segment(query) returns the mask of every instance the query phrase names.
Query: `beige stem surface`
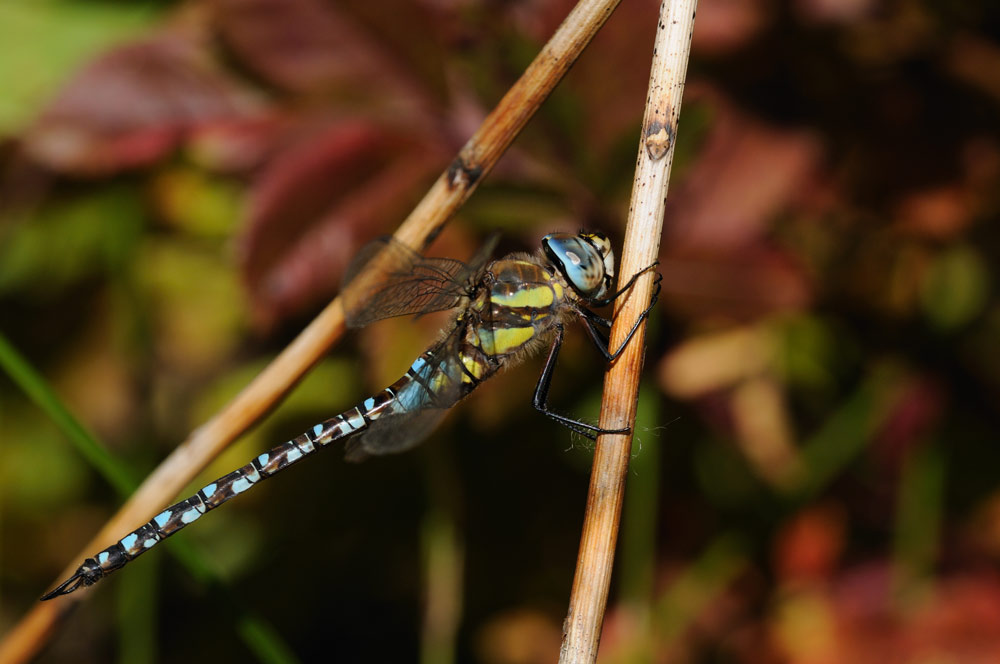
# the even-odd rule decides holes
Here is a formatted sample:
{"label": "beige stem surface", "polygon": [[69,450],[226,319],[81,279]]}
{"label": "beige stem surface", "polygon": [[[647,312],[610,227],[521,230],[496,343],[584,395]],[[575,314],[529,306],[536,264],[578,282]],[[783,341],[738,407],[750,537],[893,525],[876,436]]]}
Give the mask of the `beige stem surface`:
{"label": "beige stem surface", "polygon": [[[657,27],[646,106],[622,258],[621,284],[651,264],[658,256],[665,203],[685,79],[697,0],[663,0]],[[632,435],[599,435],[596,446],[578,559],[560,654],[560,664],[582,664],[596,661],[602,623],[605,611],[619,527]],[[643,358],[644,325],[606,374],[600,422],[602,428],[613,429],[633,426]],[[631,291],[616,302],[610,347],[616,349],[650,301],[654,278],[649,274],[640,277]]]}

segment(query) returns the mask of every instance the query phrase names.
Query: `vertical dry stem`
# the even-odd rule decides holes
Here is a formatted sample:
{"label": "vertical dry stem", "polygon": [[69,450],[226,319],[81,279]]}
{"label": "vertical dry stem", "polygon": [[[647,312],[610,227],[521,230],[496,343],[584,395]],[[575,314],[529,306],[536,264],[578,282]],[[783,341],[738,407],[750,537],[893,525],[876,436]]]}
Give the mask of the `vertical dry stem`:
{"label": "vertical dry stem", "polygon": [[[150,474],[136,492],[72,561],[59,580],[72,574],[82,560],[150,518],[181,491],[215,457],[275,405],[343,334],[345,327],[341,302],[338,297],[269,365],[221,411],[194,432]],[[423,247],[431,241],[451,215],[466,201],[613,11],[621,0],[580,0],[534,60],[395,233],[397,238],[413,247]],[[57,628],[60,617],[90,592],[83,590],[37,605],[0,641],[0,664],[15,664],[32,658]]]}
{"label": "vertical dry stem", "polygon": [[[654,261],[658,254],[664,207],[687,65],[697,0],[663,0],[655,40],[648,95],[622,258],[621,279],[623,283]],[[612,569],[632,437],[628,435],[601,435],[597,442],[577,565],[564,632],[560,658],[562,664],[595,662]],[[644,327],[606,374],[600,424],[604,428],[620,428],[634,425],[638,385],[642,366],[644,339]],[[654,276],[649,274],[639,279],[629,294],[616,303],[611,348],[617,348],[650,299]]]}

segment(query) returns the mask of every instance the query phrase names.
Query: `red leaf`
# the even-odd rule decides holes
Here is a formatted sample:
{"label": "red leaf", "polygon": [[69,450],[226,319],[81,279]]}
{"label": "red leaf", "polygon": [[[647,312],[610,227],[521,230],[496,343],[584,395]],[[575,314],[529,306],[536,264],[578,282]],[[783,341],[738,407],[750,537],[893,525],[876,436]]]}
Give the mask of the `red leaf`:
{"label": "red leaf", "polygon": [[834,570],[844,545],[845,533],[845,516],[842,510],[833,504],[809,507],[795,517],[782,528],[775,546],[776,570],[778,577],[785,582],[810,581],[822,581],[827,579]]}
{"label": "red leaf", "polygon": [[700,149],[696,160],[684,174],[676,187],[671,187],[666,216],[671,221],[668,244],[681,250],[725,251],[755,243],[769,232],[775,217],[800,203],[804,191],[808,191],[819,178],[820,151],[816,138],[805,132],[770,127],[734,109],[709,89],[707,95],[716,117],[704,146]]}
{"label": "red leaf", "polygon": [[175,147],[183,135],[195,126],[248,113],[254,107],[249,99],[220,73],[209,66],[203,45],[191,37],[177,32],[166,32],[156,37],[124,46],[107,53],[83,68],[59,93],[25,137],[25,152],[52,170],[75,175],[106,175],[125,169],[148,165]]}
{"label": "red leaf", "polygon": [[241,239],[240,256],[244,277],[253,299],[257,320],[264,325],[330,297],[350,259],[365,242],[386,230],[405,213],[418,189],[447,158],[439,150],[361,119],[344,119],[304,134],[288,149],[270,162],[253,188],[247,227]]}
{"label": "red leaf", "polygon": [[727,319],[752,319],[768,312],[803,309],[813,296],[813,288],[803,268],[791,254],[763,243],[727,252],[716,251],[688,252],[670,251],[670,243],[665,243],[667,251],[661,254],[660,271],[663,275],[661,301],[682,315],[689,317],[723,316]]}
{"label": "red leaf", "polygon": [[332,3],[319,0],[212,0],[213,24],[219,39],[232,53],[240,64],[271,85],[298,95],[339,95],[342,99],[338,106],[350,103],[372,115],[375,108],[382,109],[388,117],[405,117],[407,124],[420,123],[431,125],[440,114],[411,73],[390,55],[389,49],[370,38]]}
{"label": "red leaf", "polygon": [[767,27],[773,20],[768,9],[769,3],[759,0],[702,0],[699,4],[695,29],[692,36],[692,50],[698,54],[719,55],[729,53],[743,46]]}
{"label": "red leaf", "polygon": [[939,384],[931,378],[923,377],[915,377],[902,387],[901,392],[894,401],[875,439],[875,448],[882,462],[896,470],[915,445],[923,441],[940,419],[946,406],[946,395]]}

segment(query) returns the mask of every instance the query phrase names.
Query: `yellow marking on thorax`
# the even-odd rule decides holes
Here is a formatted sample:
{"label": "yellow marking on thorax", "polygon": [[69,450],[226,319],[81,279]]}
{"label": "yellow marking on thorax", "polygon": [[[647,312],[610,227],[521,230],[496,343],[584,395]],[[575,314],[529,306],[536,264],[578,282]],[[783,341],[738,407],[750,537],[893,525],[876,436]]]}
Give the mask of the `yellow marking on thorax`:
{"label": "yellow marking on thorax", "polygon": [[542,309],[551,306],[554,301],[553,289],[547,285],[543,285],[532,288],[520,288],[510,294],[496,293],[492,294],[491,299],[494,303],[499,305],[513,308],[530,307]]}
{"label": "yellow marking on thorax", "polygon": [[529,341],[535,334],[534,326],[525,326],[523,327],[507,327],[491,330],[484,329],[480,331],[480,339],[483,351],[490,355],[502,355],[514,351]]}

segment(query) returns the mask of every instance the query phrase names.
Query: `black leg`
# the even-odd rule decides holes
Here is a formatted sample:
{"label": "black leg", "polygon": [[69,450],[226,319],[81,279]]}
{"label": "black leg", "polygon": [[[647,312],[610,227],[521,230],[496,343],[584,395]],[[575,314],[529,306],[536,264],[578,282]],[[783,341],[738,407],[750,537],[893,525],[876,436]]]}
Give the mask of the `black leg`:
{"label": "black leg", "polygon": [[656,304],[661,287],[662,275],[658,272],[654,282],[654,288],[649,306],[643,311],[617,350],[612,353],[609,349],[609,340],[604,338],[594,326],[598,325],[610,327],[610,321],[586,309],[579,309],[586,329],[595,345],[608,362],[613,362],[623,352],[643,321],[647,318],[651,310]]}
{"label": "black leg", "polygon": [[[638,277],[658,266],[659,261],[657,260],[632,276],[626,284],[613,294],[599,300],[590,301],[590,305],[596,307],[602,307],[612,302],[630,289],[634,284]],[[659,278],[662,279],[662,274]]]}
{"label": "black leg", "polygon": [[584,326],[594,345],[609,363],[613,359],[609,351],[609,340],[602,335],[596,327],[599,323],[590,319],[585,316],[583,319]]}
{"label": "black leg", "polygon": [[595,324],[600,326],[606,329],[610,329],[612,325],[612,321],[588,309],[580,308],[579,313]]}
{"label": "black leg", "polygon": [[547,405],[547,398],[557,358],[563,339],[564,331],[561,324],[557,324],[555,338],[551,347],[533,397],[533,405],[538,411],[574,431],[592,440],[599,434],[622,434],[630,432],[630,428],[618,429],[605,429],[570,418],[551,411]]}

